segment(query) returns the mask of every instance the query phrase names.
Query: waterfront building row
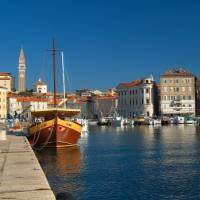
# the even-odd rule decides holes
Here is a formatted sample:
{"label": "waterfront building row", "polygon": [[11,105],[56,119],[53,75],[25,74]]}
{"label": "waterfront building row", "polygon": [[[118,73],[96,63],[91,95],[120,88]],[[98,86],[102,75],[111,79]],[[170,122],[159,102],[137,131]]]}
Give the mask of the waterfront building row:
{"label": "waterfront building row", "polygon": [[136,116],[143,115],[147,117],[160,116],[174,116],[178,115],[185,116],[185,115],[198,116],[200,115],[200,82],[195,75],[183,69],[179,68],[180,69],[175,69],[169,70],[160,76],[160,83],[158,84],[154,81],[152,76],[138,80],[135,80],[129,83],[121,83],[117,86],[118,100],[118,109],[119,115],[125,118],[132,118]]}
{"label": "waterfront building row", "polygon": [[[79,117],[89,119],[95,119],[117,115],[127,118],[133,118],[142,115],[147,117],[162,116],[189,115],[196,116],[200,116],[200,82],[196,76],[186,70],[179,68],[180,69],[169,70],[160,76],[160,84],[156,83],[152,75],[151,76],[130,82],[120,83],[116,88],[109,89],[108,91],[104,92],[97,90],[93,90],[85,89],[77,90],[75,94],[70,95],[68,94],[66,99],[63,98],[63,94],[57,94],[57,107],[80,108],[81,112]],[[9,76],[10,78],[4,84],[0,78],[0,100],[1,104],[0,111],[0,118],[5,118],[8,113],[12,115],[23,113],[23,115],[29,118],[30,116],[30,111],[44,109],[53,107],[53,94],[48,92],[47,85],[40,79],[33,85],[33,89],[30,93],[25,92],[21,93],[17,92],[11,93],[12,83],[13,81],[10,73],[5,73],[0,73],[0,76]],[[6,93],[7,95],[2,95]]]}

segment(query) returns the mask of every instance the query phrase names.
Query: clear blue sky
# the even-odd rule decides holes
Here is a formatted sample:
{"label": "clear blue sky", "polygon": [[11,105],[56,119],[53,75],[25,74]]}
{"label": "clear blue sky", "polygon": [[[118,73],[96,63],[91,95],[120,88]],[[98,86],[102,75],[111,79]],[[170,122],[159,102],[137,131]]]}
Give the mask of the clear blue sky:
{"label": "clear blue sky", "polygon": [[[152,74],[159,81],[159,75],[171,67],[181,66],[200,76],[200,1],[190,0],[170,0],[164,1],[146,0],[89,0],[22,0],[1,0],[0,5],[0,71],[9,71],[17,77],[17,69],[20,46],[23,45],[25,53],[27,66],[27,79],[29,89],[40,75],[52,88],[52,66],[51,68],[52,56],[44,51],[52,46],[52,36],[56,37],[57,46],[65,50],[65,63],[68,70],[72,90],[80,88],[92,88],[103,89],[115,86],[120,82],[129,81]],[[60,81],[61,75],[59,71],[58,76]]]}

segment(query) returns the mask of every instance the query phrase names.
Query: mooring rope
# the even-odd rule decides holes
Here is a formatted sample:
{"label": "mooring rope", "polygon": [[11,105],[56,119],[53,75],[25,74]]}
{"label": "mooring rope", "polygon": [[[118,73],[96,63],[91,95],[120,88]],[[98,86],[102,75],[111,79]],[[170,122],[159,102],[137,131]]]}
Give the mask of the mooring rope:
{"label": "mooring rope", "polygon": [[[38,141],[41,132],[41,125],[42,123],[39,124],[40,125],[40,128],[39,128],[38,135],[37,132],[34,134],[33,143],[31,144],[32,147],[34,147],[34,146]],[[36,130],[37,130],[38,124],[36,124]],[[37,136],[36,136],[37,135]]]}
{"label": "mooring rope", "polygon": [[53,121],[50,133],[48,137],[41,147],[40,148],[34,147],[33,146],[34,149],[39,151],[46,147],[46,146],[48,143],[52,135],[55,124],[55,120],[53,120]]}

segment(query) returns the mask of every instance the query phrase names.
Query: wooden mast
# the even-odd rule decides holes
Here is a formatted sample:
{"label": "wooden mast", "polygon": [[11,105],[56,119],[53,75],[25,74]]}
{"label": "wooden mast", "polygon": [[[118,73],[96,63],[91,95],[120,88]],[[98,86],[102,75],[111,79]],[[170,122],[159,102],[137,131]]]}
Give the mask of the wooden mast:
{"label": "wooden mast", "polygon": [[55,44],[55,40],[53,37],[53,67],[54,81],[54,108],[56,108],[56,49]]}

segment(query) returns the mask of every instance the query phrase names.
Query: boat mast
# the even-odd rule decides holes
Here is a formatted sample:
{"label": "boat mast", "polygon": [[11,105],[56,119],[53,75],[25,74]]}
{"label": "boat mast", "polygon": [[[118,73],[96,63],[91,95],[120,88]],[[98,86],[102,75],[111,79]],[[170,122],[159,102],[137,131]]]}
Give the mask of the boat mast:
{"label": "boat mast", "polygon": [[62,65],[62,71],[63,85],[63,94],[64,108],[66,108],[66,101],[65,103],[66,100],[65,91],[66,93],[65,88],[65,77],[64,64],[64,53],[65,52],[61,51]]}
{"label": "boat mast", "polygon": [[55,44],[55,40],[53,37],[53,67],[54,81],[54,108],[56,108],[56,49]]}

